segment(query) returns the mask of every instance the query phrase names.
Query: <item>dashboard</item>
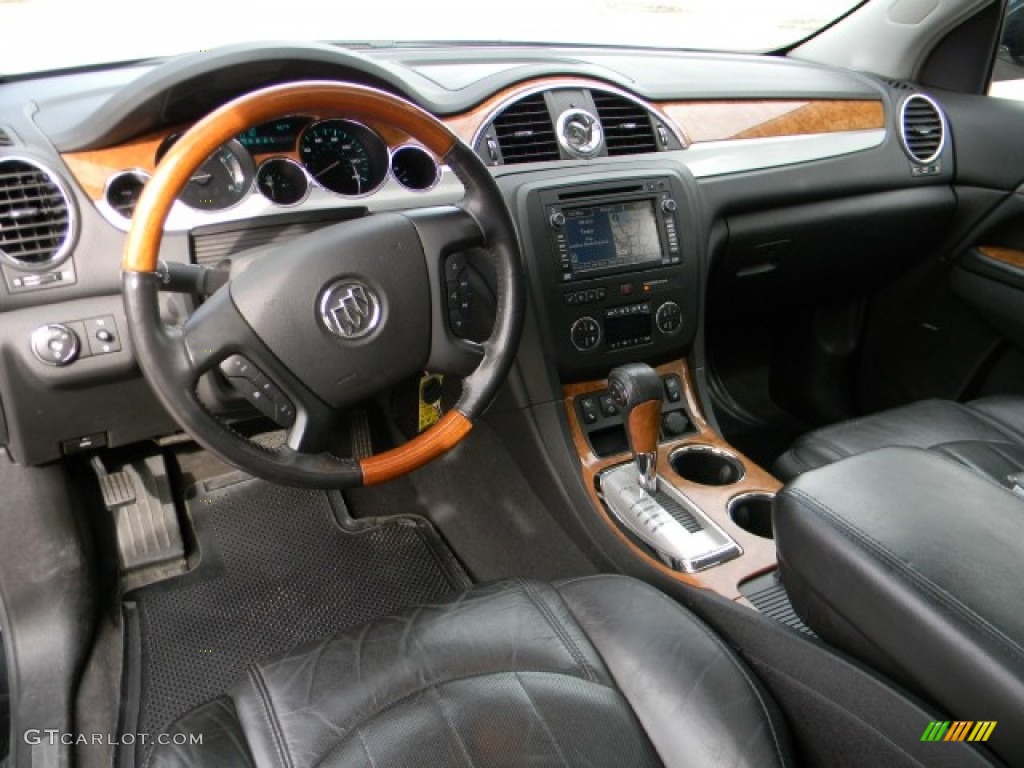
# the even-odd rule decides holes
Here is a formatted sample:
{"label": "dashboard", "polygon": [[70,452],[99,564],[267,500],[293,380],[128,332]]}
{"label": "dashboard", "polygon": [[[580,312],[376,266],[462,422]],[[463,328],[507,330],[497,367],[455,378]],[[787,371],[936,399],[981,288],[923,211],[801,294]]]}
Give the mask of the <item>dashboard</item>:
{"label": "dashboard", "polygon": [[[718,264],[745,286],[821,280],[821,265],[797,258],[778,262],[778,242],[838,250],[813,223],[824,201],[892,193],[925,218],[944,215],[950,205],[953,158],[942,107],[922,92],[866,75],[769,57],[516,47],[392,49],[357,52],[329,46],[250,46],[142,65],[0,83],[0,355],[0,437],[16,460],[33,465],[98,445],[119,445],[175,431],[135,368],[119,295],[119,259],[138,197],[168,147],[208,111],[258,87],[300,79],[340,80],[391,90],[436,115],[492,169],[519,229],[532,293],[521,358],[522,405],[558,400],[562,383],[603,375],[618,362],[659,362],[700,349],[708,279]],[[464,191],[442,160],[391,126],[355,122],[347,114],[290,114],[244,131],[218,149],[191,178],[167,217],[162,259],[220,267],[253,248],[286,251],[288,241],[328,225],[380,211],[416,209],[457,202]],[[487,319],[488,275],[470,262],[445,299],[452,331],[470,338]],[[796,210],[794,229],[756,218],[760,212],[786,207]],[[882,219],[881,228],[913,228],[915,217]],[[190,307],[167,302],[168,319],[182,319]],[[881,247],[858,266],[897,257]]]}

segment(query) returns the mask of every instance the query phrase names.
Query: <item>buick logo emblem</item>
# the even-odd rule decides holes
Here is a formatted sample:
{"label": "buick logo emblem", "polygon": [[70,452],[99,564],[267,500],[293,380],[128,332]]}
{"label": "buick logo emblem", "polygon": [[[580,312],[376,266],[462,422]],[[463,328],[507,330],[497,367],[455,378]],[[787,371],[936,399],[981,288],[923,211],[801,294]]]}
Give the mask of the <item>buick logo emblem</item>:
{"label": "buick logo emblem", "polygon": [[379,326],[381,317],[381,309],[380,302],[375,292],[363,282],[350,279],[334,283],[325,291],[321,299],[319,308],[321,321],[328,330],[341,338],[352,340],[367,336]]}

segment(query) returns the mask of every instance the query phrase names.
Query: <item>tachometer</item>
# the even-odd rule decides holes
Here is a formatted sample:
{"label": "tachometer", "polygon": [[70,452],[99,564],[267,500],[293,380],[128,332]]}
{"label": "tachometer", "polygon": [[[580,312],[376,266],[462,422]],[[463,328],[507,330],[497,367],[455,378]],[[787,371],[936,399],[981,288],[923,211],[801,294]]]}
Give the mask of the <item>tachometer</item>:
{"label": "tachometer", "polygon": [[[239,203],[250,191],[255,174],[254,164],[247,150],[236,140],[230,140],[215,151],[194,173],[179,196],[179,200],[193,208],[203,210],[221,210]],[[168,137],[157,151],[156,162],[160,161],[166,152],[180,136],[176,134]]]}
{"label": "tachometer", "polygon": [[299,140],[299,156],[310,175],[323,187],[339,194],[352,196],[366,194],[373,191],[385,181],[388,168],[388,152],[385,142],[371,130],[357,123],[340,119],[330,119],[317,122],[308,127]]}

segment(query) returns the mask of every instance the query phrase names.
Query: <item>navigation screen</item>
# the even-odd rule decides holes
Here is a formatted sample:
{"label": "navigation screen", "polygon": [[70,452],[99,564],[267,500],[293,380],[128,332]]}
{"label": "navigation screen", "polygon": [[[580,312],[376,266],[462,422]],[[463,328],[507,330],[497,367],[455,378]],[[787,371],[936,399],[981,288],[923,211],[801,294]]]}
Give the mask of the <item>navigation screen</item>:
{"label": "navigation screen", "polygon": [[602,269],[662,261],[662,252],[653,200],[640,200],[629,202],[564,209],[566,241],[573,272],[578,273]]}

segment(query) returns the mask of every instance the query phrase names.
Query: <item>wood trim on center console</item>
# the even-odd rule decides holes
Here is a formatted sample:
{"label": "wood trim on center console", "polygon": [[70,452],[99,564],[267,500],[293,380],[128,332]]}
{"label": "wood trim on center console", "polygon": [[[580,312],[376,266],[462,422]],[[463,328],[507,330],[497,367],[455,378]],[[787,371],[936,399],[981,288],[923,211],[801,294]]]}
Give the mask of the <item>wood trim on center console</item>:
{"label": "wood trim on center console", "polygon": [[977,249],[982,255],[992,260],[1020,269],[1024,269],[1024,251],[1018,249],[992,246],[979,246]]}
{"label": "wood trim on center console", "polygon": [[[562,389],[573,441],[580,459],[584,482],[600,520],[611,528],[627,548],[653,568],[674,579],[698,587],[712,590],[730,599],[742,599],[739,590],[740,583],[777,567],[775,542],[751,534],[736,525],[729,516],[728,505],[735,497],[753,492],[774,494],[782,487],[779,481],[733,448],[706,421],[697,400],[688,366],[684,360],[657,367],[659,375],[677,374],[681,380],[684,400],[691,420],[697,432],[660,445],[658,452],[659,477],[667,480],[739,544],[743,551],[739,557],[695,574],[686,574],[673,570],[632,541],[612,518],[597,494],[596,478],[601,471],[630,460],[629,453],[600,458],[592,452],[577,416],[574,402],[577,397],[606,389],[607,380],[568,385]],[[742,462],[745,472],[741,481],[725,486],[708,486],[686,481],[674,473],[669,464],[671,454],[684,445],[707,445],[727,452]]]}

